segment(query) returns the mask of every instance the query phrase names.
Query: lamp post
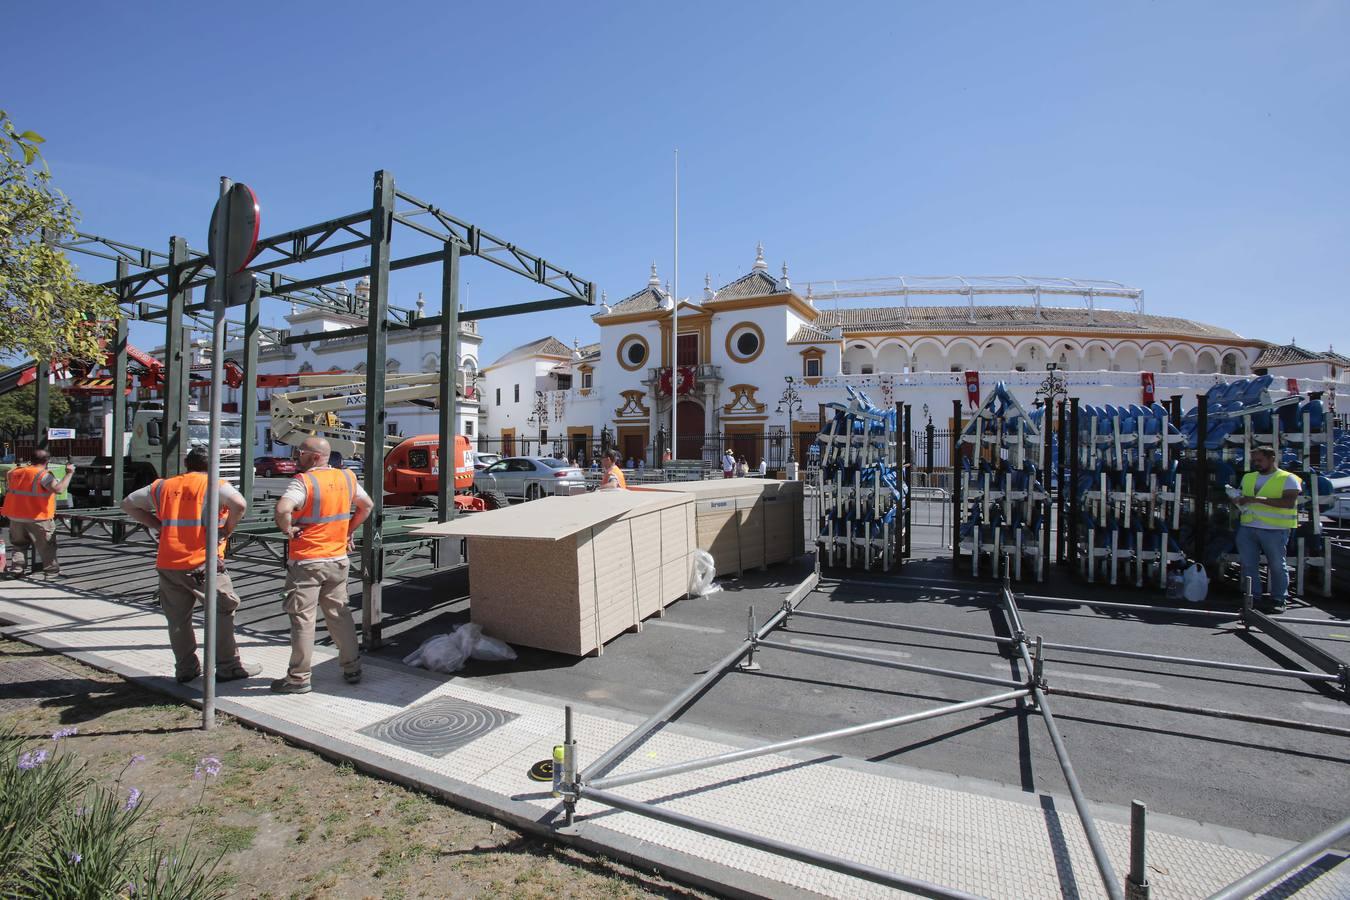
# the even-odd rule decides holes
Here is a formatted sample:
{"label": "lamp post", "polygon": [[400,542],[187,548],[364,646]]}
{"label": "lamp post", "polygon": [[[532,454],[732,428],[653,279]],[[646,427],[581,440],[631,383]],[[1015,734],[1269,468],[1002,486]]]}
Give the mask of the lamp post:
{"label": "lamp post", "polygon": [[1046,364],[1047,375],[1035,393],[1038,398],[1044,398],[1044,402],[1050,410],[1054,410],[1054,402],[1067,396],[1067,386],[1066,381],[1056,362],[1051,362]]}
{"label": "lamp post", "polygon": [[785,379],[786,385],[776,408],[776,413],[786,413],[787,421],[787,427],[786,431],[788,444],[787,464],[797,463],[793,441],[792,420],[794,413],[799,413],[803,407],[801,397],[795,386],[795,378],[789,374]]}
{"label": "lamp post", "polygon": [[535,399],[530,417],[526,420],[528,424],[537,428],[539,437],[539,453],[543,456],[545,439],[544,426],[549,422],[547,403],[542,391],[535,390]]}

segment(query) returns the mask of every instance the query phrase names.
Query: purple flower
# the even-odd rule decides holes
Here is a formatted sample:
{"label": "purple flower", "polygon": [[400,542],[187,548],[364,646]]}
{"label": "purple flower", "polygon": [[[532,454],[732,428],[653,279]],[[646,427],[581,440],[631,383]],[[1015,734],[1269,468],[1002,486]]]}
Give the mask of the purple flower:
{"label": "purple flower", "polygon": [[135,754],[130,760],[128,764],[130,766],[146,761],[146,756],[143,754]]}
{"label": "purple flower", "polygon": [[24,753],[20,757],[18,763],[18,769],[26,771],[34,769],[42,765],[49,758],[49,752],[45,749],[41,749]]}
{"label": "purple flower", "polygon": [[78,728],[73,726],[70,727],[62,728],[56,731],[50,736],[53,741],[58,741],[64,738],[74,736],[78,734]]}
{"label": "purple flower", "polygon": [[209,756],[201,759],[194,769],[194,779],[200,780],[204,777],[214,777],[219,775],[223,767],[221,762],[217,757]]}
{"label": "purple flower", "polygon": [[134,882],[128,882],[125,888],[128,896],[134,896],[136,893],[136,887]]}
{"label": "purple flower", "polygon": [[82,860],[82,855],[77,852],[72,852],[69,856],[69,861],[73,864],[79,864]]}
{"label": "purple flower", "polygon": [[135,809],[139,804],[143,792],[139,788],[131,787],[128,797],[123,806],[124,811],[130,811]]}

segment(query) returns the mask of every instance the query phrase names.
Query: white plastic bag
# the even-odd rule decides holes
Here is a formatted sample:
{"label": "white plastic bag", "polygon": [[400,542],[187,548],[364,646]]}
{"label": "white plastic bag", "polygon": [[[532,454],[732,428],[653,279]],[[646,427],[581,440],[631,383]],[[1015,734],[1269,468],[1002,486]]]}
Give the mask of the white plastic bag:
{"label": "white plastic bag", "polygon": [[699,597],[706,596],[721,590],[721,586],[714,583],[716,573],[714,559],[708,552],[701,550],[695,550],[693,556],[693,563],[690,583],[688,593],[690,597]]}
{"label": "white plastic bag", "polygon": [[1201,603],[1206,599],[1208,590],[1209,582],[1207,573],[1203,566],[1198,563],[1194,563],[1186,568],[1183,578],[1183,595],[1186,600],[1193,603]]}
{"label": "white plastic bag", "polygon": [[463,668],[470,658],[494,661],[507,661],[517,659],[516,654],[510,646],[500,640],[484,635],[480,626],[469,623],[458,627],[453,633],[438,635],[429,638],[415,651],[403,659],[404,664],[449,674],[457,672]]}

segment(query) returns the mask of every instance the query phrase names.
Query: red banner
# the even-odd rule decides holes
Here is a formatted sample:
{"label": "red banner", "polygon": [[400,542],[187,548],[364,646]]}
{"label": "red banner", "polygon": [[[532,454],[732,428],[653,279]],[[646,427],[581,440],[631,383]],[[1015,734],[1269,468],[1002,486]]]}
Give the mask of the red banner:
{"label": "red banner", "polygon": [[978,407],[980,402],[980,380],[978,371],[965,371],[965,377],[967,398],[969,405],[973,408]]}
{"label": "red banner", "polygon": [[[678,374],[678,393],[682,395],[691,393],[694,385],[695,368],[691,366],[682,366],[677,368]],[[660,396],[668,396],[671,392],[671,386],[672,372],[670,368],[665,368],[661,370],[657,391]]]}
{"label": "red banner", "polygon": [[1146,371],[1141,373],[1142,395],[1142,403],[1146,406],[1152,404],[1155,400],[1155,382],[1154,373]]}
{"label": "red banner", "polygon": [[1286,389],[1291,394],[1295,394],[1299,393],[1299,387],[1297,378],[1289,377],[1291,378],[1287,378],[1287,384]]}

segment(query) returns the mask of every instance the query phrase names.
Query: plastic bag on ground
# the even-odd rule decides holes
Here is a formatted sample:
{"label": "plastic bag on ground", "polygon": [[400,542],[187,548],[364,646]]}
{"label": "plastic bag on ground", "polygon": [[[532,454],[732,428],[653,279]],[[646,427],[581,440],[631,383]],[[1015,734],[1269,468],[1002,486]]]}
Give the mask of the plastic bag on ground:
{"label": "plastic bag on ground", "polygon": [[471,623],[460,626],[452,633],[437,635],[427,639],[418,649],[403,659],[404,664],[448,674],[452,674],[461,670],[471,658],[495,661],[507,661],[516,659],[515,651],[500,640],[484,635],[480,626]]}
{"label": "plastic bag on ground", "polygon": [[1193,603],[1201,603],[1206,599],[1209,583],[1207,572],[1199,563],[1194,563],[1186,568],[1183,578],[1183,595],[1186,600]]}
{"label": "plastic bag on ground", "polygon": [[701,550],[695,550],[693,556],[693,564],[688,594],[692,597],[699,597],[706,596],[721,590],[721,586],[714,582],[716,571],[713,557],[708,552]]}

